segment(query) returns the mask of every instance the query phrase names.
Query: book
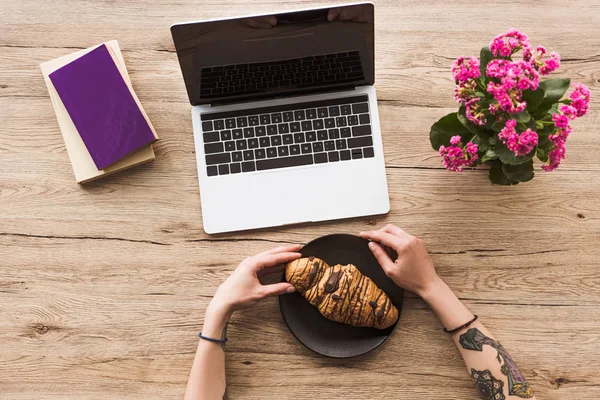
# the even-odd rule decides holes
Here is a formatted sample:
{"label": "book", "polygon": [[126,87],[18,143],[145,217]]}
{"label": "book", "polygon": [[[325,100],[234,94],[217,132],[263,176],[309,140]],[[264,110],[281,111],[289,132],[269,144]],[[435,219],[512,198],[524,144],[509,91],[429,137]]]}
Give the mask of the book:
{"label": "book", "polygon": [[145,118],[126,83],[106,45],[102,44],[84,55],[49,74],[52,82],[98,169],[103,169],[156,140],[155,135]]}
{"label": "book", "polygon": [[[69,114],[49,77],[51,73],[98,47],[94,46],[44,63],[40,65],[65,144],[77,183],[83,184],[104,176],[154,160],[155,156],[152,145],[146,146],[104,169],[98,169],[95,164]],[[151,128],[151,123],[133,91],[122,54],[117,41],[113,40],[104,43],[113,55],[122,77],[134,96]]]}

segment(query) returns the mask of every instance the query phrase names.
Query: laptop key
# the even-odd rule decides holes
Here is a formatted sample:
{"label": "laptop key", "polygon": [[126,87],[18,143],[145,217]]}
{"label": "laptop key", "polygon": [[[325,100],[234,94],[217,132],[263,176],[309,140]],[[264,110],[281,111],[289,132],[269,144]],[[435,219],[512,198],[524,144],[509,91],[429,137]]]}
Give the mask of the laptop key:
{"label": "laptop key", "polygon": [[258,115],[254,115],[249,117],[248,118],[249,126],[254,126],[259,125],[259,119]]}
{"label": "laptop key", "polygon": [[363,136],[365,137],[360,137],[348,139],[347,143],[349,148],[365,147],[374,145],[373,144],[372,137],[368,136]]}
{"label": "laptop key", "polygon": [[296,166],[309,165],[313,164],[313,158],[311,154],[303,155],[288,157],[276,158],[264,160],[260,160],[256,162],[257,171],[266,170],[280,168],[292,167]]}
{"label": "laptop key", "polygon": [[331,151],[335,150],[335,145],[333,140],[328,140],[330,141],[325,141],[324,144],[325,151]]}
{"label": "laptop key", "polygon": [[352,116],[348,116],[348,125],[353,126],[358,125],[358,117],[355,115],[350,115]]}
{"label": "laptop key", "polygon": [[330,106],[328,110],[329,112],[329,116],[331,117],[335,117],[340,115],[340,110],[338,106]]}
{"label": "laptop key", "polygon": [[238,151],[239,152],[235,152],[231,153],[231,160],[234,162],[238,162],[242,161],[242,153]]}
{"label": "laptop key", "polygon": [[277,149],[275,147],[271,147],[267,149],[267,156],[268,158],[272,158],[277,157]]}
{"label": "laptop key", "polygon": [[244,128],[244,136],[245,138],[249,138],[254,137],[254,128],[252,127],[247,127],[249,128]]}
{"label": "laptop key", "polygon": [[230,154],[231,153],[222,153],[218,154],[214,154],[206,155],[206,164],[209,165],[213,165],[229,163],[231,161]]}
{"label": "laptop key", "polygon": [[296,155],[300,154],[300,145],[296,144],[294,145],[292,145],[289,147],[289,151],[290,155]]}
{"label": "laptop key", "polygon": [[231,164],[230,165],[230,170],[231,174],[241,173],[241,167],[240,163],[233,163]]}
{"label": "laptop key", "polygon": [[222,142],[217,142],[215,143],[208,143],[204,145],[205,154],[207,154],[220,153],[224,151],[224,147]]}
{"label": "laptop key", "polygon": [[271,114],[271,119],[272,123],[277,124],[282,122],[282,114],[280,113],[275,113]]}
{"label": "laptop key", "polygon": [[213,129],[213,125],[212,121],[203,121],[202,124],[202,130],[205,132],[212,131]]}
{"label": "laptop key", "polygon": [[299,132],[301,131],[300,122],[294,122],[290,123],[290,132],[295,133],[295,132]]}
{"label": "laptop key", "polygon": [[304,120],[305,118],[305,114],[304,110],[298,110],[294,112],[294,119],[297,121]]}
{"label": "laptop key", "polygon": [[291,134],[287,134],[282,136],[283,142],[284,145],[288,145],[293,143],[293,136]]}
{"label": "laptop key", "polygon": [[243,172],[251,172],[256,170],[255,162],[253,161],[247,161],[241,163]]}
{"label": "laptop key", "polygon": [[235,140],[242,139],[243,137],[243,133],[242,129],[233,129],[232,132],[232,138]]}
{"label": "laptop key", "polygon": [[308,131],[312,130],[312,124],[310,120],[306,120],[308,121],[302,121],[301,123],[302,131]]}
{"label": "laptop key", "polygon": [[248,148],[250,149],[254,149],[259,147],[258,140],[259,139],[253,138],[252,138],[248,140]]}
{"label": "laptop key", "polygon": [[234,118],[229,118],[225,120],[225,125],[227,129],[231,129],[236,128],[236,123]]}
{"label": "laptop key", "polygon": [[228,141],[226,142],[225,143],[225,151],[229,151],[228,152],[236,150],[235,149],[235,142],[233,141]]}
{"label": "laptop key", "polygon": [[339,139],[335,141],[336,147],[337,150],[341,150],[346,149],[346,140],[344,139]]}
{"label": "laptop key", "polygon": [[287,112],[283,112],[283,121],[286,122],[291,122],[295,119],[294,118],[293,112],[289,111]]}
{"label": "laptop key", "polygon": [[369,124],[370,122],[370,118],[369,114],[360,114],[359,116],[359,120],[360,124]]}
{"label": "laptop key", "polygon": [[361,159],[362,157],[362,153],[361,149],[354,149],[351,151],[352,155],[352,159]]}
{"label": "laptop key", "polygon": [[214,122],[213,120],[214,129],[217,130],[221,130],[225,129],[225,127],[224,120],[215,120]]}
{"label": "laptop key", "polygon": [[271,120],[270,115],[266,114],[263,114],[259,116],[261,125],[266,125],[271,124]]}
{"label": "laptop key", "polygon": [[339,127],[344,127],[348,125],[346,116],[336,117],[336,125]]}
{"label": "laptop key", "polygon": [[294,143],[304,143],[305,141],[305,134],[302,132],[294,134]]}
{"label": "laptop key", "polygon": [[218,169],[216,165],[212,165],[214,166],[208,166],[207,169],[207,175],[210,176],[214,176],[218,175]]}
{"label": "laptop key", "polygon": [[255,159],[262,159],[266,158],[266,153],[265,149],[257,149],[253,152],[255,152]]}
{"label": "laptop key", "polygon": [[248,126],[248,121],[246,117],[238,117],[236,121],[237,121],[237,126],[243,128]]}
{"label": "laptop key", "polygon": [[223,130],[225,131],[221,131],[220,137],[221,135],[221,141],[226,141],[231,140],[231,131],[229,130]]}
{"label": "laptop key", "polygon": [[340,135],[339,129],[335,128],[336,129],[329,129],[329,139],[337,139],[341,136]]}
{"label": "laptop key", "polygon": [[227,164],[223,164],[218,166],[219,175],[225,175],[229,174],[229,165]]}
{"label": "laptop key", "polygon": [[267,127],[267,131],[268,135],[275,135],[279,132],[278,131],[277,125],[268,125]]}
{"label": "laptop key", "polygon": [[349,105],[344,105],[340,106],[341,111],[341,115],[350,115],[351,113],[351,106]]}
{"label": "laptop key", "polygon": [[312,153],[312,147],[309,143],[305,143],[301,145],[301,150],[302,154]]}
{"label": "laptop key", "polygon": [[368,103],[359,103],[357,104],[353,104],[352,107],[353,114],[359,114],[369,112]]}
{"label": "laptop key", "polygon": [[350,128],[341,128],[340,131],[341,137],[344,138],[348,138],[352,136]]}
{"label": "laptop key", "polygon": [[317,114],[316,109],[309,109],[305,112],[307,120],[308,119],[313,119],[317,118]]}
{"label": "laptop key", "polygon": [[331,151],[333,152],[329,152],[328,155],[329,162],[335,162],[340,161],[340,156],[338,152],[336,151]]}
{"label": "laptop key", "polygon": [[287,123],[283,123],[278,125],[278,132],[281,134],[289,133],[289,124]]}
{"label": "laptop key", "polygon": [[316,142],[312,144],[313,148],[313,152],[315,153],[324,151],[323,147],[323,143],[321,142]]}
{"label": "laptop key", "polygon": [[261,137],[259,140],[260,147],[262,148],[269,147],[270,145],[270,139],[267,137]]}
{"label": "laptop key", "polygon": [[335,122],[334,118],[328,118],[324,120],[326,129],[327,128],[335,128]]}
{"label": "laptop key", "polygon": [[281,146],[277,148],[278,152],[278,156],[280,157],[284,157],[289,155],[289,151],[288,146]]}
{"label": "laptop key", "polygon": [[256,127],[255,128],[255,134],[257,137],[266,136],[266,128],[263,126],[258,126]]}
{"label": "laptop key", "polygon": [[364,136],[371,135],[371,126],[369,125],[362,125],[360,126],[356,126],[352,127],[352,136],[356,137],[357,136]]}
{"label": "laptop key", "polygon": [[254,158],[254,151],[252,150],[244,150],[243,153],[244,161],[253,160]]}
{"label": "laptop key", "polygon": [[277,146],[281,145],[281,136],[273,136],[271,139],[271,145],[273,146]]}
{"label": "laptop key", "polygon": [[328,132],[325,130],[321,130],[317,132],[317,136],[319,140],[323,141],[328,139]]}
{"label": "laptop key", "polygon": [[363,149],[363,154],[365,158],[370,158],[374,157],[374,151],[373,147],[367,147]]}
{"label": "laptop key", "polygon": [[340,159],[343,161],[352,159],[351,158],[351,154],[349,150],[342,150],[340,153]]}
{"label": "laptop key", "polygon": [[317,164],[321,163],[325,163],[328,161],[328,157],[326,153],[316,153],[318,154],[314,154],[314,162]]}
{"label": "laptop key", "polygon": [[204,134],[203,132],[203,137],[204,143],[217,142],[219,141],[219,133],[217,132],[205,132]]}
{"label": "laptop key", "polygon": [[247,148],[247,144],[246,140],[238,140],[236,143],[236,149],[239,150],[246,150]]}
{"label": "laptop key", "polygon": [[324,118],[329,116],[327,108],[323,107],[324,108],[318,108],[317,110],[317,114],[319,118]]}
{"label": "laptop key", "polygon": [[316,133],[317,132],[312,131],[310,132],[306,132],[306,141],[309,142],[313,142],[317,140]]}
{"label": "laptop key", "polygon": [[324,125],[324,123],[322,119],[317,119],[313,121],[313,129],[317,130],[319,129],[323,129]]}

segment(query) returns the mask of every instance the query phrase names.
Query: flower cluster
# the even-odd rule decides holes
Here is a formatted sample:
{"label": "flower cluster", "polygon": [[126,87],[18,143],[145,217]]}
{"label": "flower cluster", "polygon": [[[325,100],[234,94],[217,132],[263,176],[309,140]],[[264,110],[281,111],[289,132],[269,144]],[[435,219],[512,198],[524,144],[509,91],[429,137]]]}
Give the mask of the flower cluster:
{"label": "flower cluster", "polygon": [[[570,80],[562,78],[541,78],[557,70],[560,66],[561,59],[558,53],[549,51],[543,46],[532,47],[527,36],[517,30],[513,29],[495,37],[488,46],[481,49],[481,58],[461,56],[454,61],[450,70],[456,84],[454,98],[460,105],[458,112],[447,115],[434,124],[430,134],[432,146],[440,152],[445,168],[454,171],[460,171],[465,167],[473,167],[483,163],[491,163],[490,178],[493,183],[513,184],[531,179],[533,175],[533,157],[537,156],[544,164],[541,169],[548,171],[556,169],[565,157],[567,139],[572,132],[571,121],[588,113],[590,99],[590,89],[579,83],[575,83],[569,97],[563,97],[570,84]],[[473,135],[464,146],[460,137],[465,139]],[[504,168],[507,163],[511,168]]]}
{"label": "flower cluster", "polygon": [[510,150],[517,156],[523,156],[530,153],[538,143],[538,134],[530,129],[528,129],[519,134],[516,130],[516,121],[511,119],[511,120],[506,121],[505,127],[499,132],[498,137],[507,147]]}
{"label": "flower cluster", "polygon": [[439,153],[443,158],[443,162],[446,169],[457,172],[462,171],[463,167],[472,165],[478,158],[478,145],[471,142],[467,143],[466,146],[462,146],[461,137],[457,135],[450,138],[450,146],[441,146],[439,149]]}

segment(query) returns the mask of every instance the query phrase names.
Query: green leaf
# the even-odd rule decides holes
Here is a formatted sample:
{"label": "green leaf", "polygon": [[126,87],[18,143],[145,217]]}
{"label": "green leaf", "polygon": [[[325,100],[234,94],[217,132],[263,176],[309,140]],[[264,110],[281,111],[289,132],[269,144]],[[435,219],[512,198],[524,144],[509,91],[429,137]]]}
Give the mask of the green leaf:
{"label": "green leaf", "polygon": [[487,65],[494,57],[488,46],[486,46],[481,49],[480,54],[480,69],[481,77],[485,77],[486,75],[486,69]]}
{"label": "green leaf", "polygon": [[535,124],[536,124],[536,128],[539,129],[543,129],[544,125],[541,121],[536,121]]}
{"label": "green leaf", "polygon": [[538,147],[536,151],[538,159],[543,162],[547,162],[549,158],[548,155],[548,151],[539,147]]}
{"label": "green leaf", "polygon": [[509,179],[520,182],[526,182],[534,178],[533,163],[533,159],[526,162],[518,165],[512,165],[506,164],[502,165],[502,171]]}
{"label": "green leaf", "polygon": [[536,110],[543,100],[545,92],[544,88],[540,86],[535,90],[524,90],[522,94],[522,99],[527,102],[527,110],[531,112]]}
{"label": "green leaf", "polygon": [[496,121],[492,124],[491,129],[496,132],[500,132],[504,127],[505,126],[505,122],[503,121]]}
{"label": "green leaf", "polygon": [[478,149],[479,153],[484,152],[490,147],[488,139],[486,137],[478,136],[473,139],[473,143],[478,145]]}
{"label": "green leaf", "polygon": [[498,157],[494,150],[492,149],[487,149],[481,160],[482,163],[485,162],[498,159]]}
{"label": "green leaf", "polygon": [[511,179],[507,177],[504,173],[502,168],[503,164],[498,159],[492,165],[489,171],[489,178],[492,184],[502,185],[506,185],[506,186],[518,184],[519,182]]}
{"label": "green leaf", "polygon": [[458,119],[457,113],[452,113],[443,117],[434,124],[432,125],[430,133],[430,141],[433,149],[438,150],[441,145],[449,145],[451,136],[461,135],[461,141],[464,143],[468,142],[473,135]]}
{"label": "green leaf", "polygon": [[527,123],[531,118],[530,114],[526,111],[523,111],[512,115],[514,118],[518,123]]}
{"label": "green leaf", "polygon": [[498,156],[500,161],[505,164],[518,165],[526,162],[532,159],[535,152],[533,150],[528,154],[524,156],[517,156],[510,150],[500,141],[498,141],[495,148],[496,153]]}
{"label": "green leaf", "polygon": [[558,102],[562,97],[564,95],[570,84],[570,78],[553,78],[542,81],[538,87],[544,90],[544,96],[541,103],[544,104],[550,104]]}

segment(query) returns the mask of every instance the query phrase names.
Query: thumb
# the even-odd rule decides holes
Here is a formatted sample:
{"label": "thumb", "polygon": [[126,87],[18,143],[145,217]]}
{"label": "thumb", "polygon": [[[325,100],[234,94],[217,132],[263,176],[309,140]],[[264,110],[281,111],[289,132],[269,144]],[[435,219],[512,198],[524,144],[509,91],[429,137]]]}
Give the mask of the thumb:
{"label": "thumb", "polygon": [[387,275],[393,270],[394,264],[387,252],[382,248],[382,246],[375,242],[371,241],[368,246]]}
{"label": "thumb", "polygon": [[295,291],[294,285],[284,282],[280,282],[282,283],[277,283],[263,286],[263,297],[270,297],[282,295],[287,293],[291,293]]}

